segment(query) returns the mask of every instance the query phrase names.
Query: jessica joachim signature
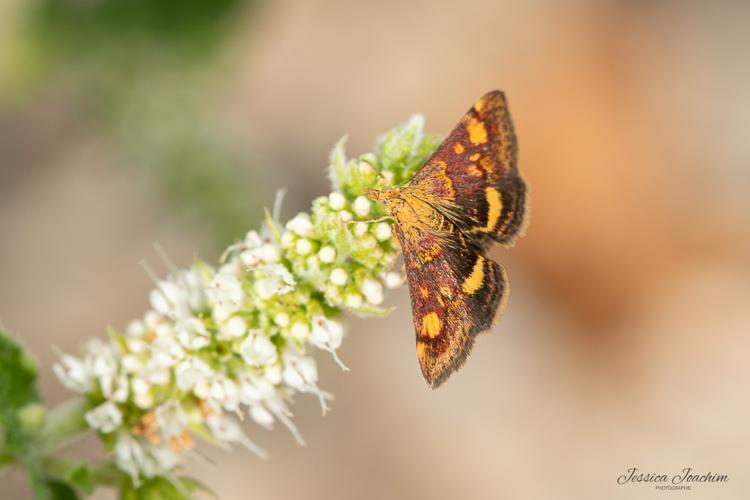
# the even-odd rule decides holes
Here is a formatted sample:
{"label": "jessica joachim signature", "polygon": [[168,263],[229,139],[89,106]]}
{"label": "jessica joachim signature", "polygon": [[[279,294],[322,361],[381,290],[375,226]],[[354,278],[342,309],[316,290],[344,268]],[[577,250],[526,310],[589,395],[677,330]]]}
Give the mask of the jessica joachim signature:
{"label": "jessica joachim signature", "polygon": [[655,484],[659,489],[659,485],[687,485],[693,483],[720,483],[729,481],[729,476],[725,474],[719,474],[711,472],[703,473],[695,473],[691,467],[683,468],[681,472],[673,475],[641,472],[637,467],[632,467],[627,470],[625,474],[620,475],[617,479],[617,484],[636,483],[646,483]]}

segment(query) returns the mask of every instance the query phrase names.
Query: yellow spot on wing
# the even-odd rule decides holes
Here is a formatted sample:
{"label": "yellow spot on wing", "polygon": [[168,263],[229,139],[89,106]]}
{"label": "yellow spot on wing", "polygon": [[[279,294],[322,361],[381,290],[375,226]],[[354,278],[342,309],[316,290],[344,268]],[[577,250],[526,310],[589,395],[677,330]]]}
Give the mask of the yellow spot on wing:
{"label": "yellow spot on wing", "polygon": [[494,229],[501,214],[503,206],[501,197],[498,191],[492,187],[486,187],[486,199],[488,204],[487,221],[486,226],[473,230],[480,232],[490,232]]}
{"label": "yellow spot on wing", "polygon": [[462,287],[463,291],[468,294],[472,294],[481,288],[484,280],[484,259],[482,256],[478,256],[478,258],[469,277],[464,280]]}
{"label": "yellow spot on wing", "polygon": [[487,132],[483,122],[478,120],[474,118],[471,118],[467,126],[467,130],[469,134],[469,139],[471,143],[476,145],[481,144],[487,142]]}
{"label": "yellow spot on wing", "polygon": [[427,288],[423,287],[421,287],[420,292],[422,297],[425,299],[429,298],[429,291]]}
{"label": "yellow spot on wing", "polygon": [[417,342],[416,346],[417,354],[418,358],[421,359],[425,357],[425,351],[426,347],[424,343],[420,342]]}
{"label": "yellow spot on wing", "polygon": [[421,334],[428,337],[433,338],[437,337],[440,333],[441,329],[441,322],[436,312],[431,312],[422,317],[422,321]]}
{"label": "yellow spot on wing", "polygon": [[476,161],[480,157],[480,153],[474,153],[468,158],[472,161]]}
{"label": "yellow spot on wing", "polygon": [[456,154],[460,154],[464,152],[465,150],[464,146],[462,144],[458,143],[457,142],[454,146],[454,151]]}

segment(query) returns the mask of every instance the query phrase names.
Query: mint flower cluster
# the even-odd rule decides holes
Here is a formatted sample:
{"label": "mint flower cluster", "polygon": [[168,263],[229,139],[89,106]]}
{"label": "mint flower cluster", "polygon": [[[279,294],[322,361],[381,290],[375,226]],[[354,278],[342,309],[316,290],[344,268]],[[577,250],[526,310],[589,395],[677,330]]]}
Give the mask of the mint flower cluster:
{"label": "mint flower cluster", "polygon": [[382,220],[383,210],[364,196],[365,189],[398,185],[409,180],[439,144],[437,138],[423,135],[423,119],[419,114],[379,139],[373,152],[347,161],[342,138],[331,153],[330,173],[334,191],[313,201],[310,213],[299,213],[284,225],[268,212],[261,231],[249,231],[243,240],[230,246],[216,267],[196,259],[188,269],[178,270],[164,257],[172,273],[162,280],[154,277],[155,287],[150,294],[151,309],[122,332],[111,330],[108,342],[96,339],[85,345],[82,356],[62,355],[54,369],[62,384],[85,397],[89,405],[84,419],[112,452],[113,463],[130,478],[135,488],[151,477],[170,477],[198,437],[223,448],[238,443],[264,457],[265,453],[250,438],[254,428],[243,424],[246,419],[267,430],[280,422],[303,445],[303,440],[292,421],[291,402],[297,393],[317,396],[324,414],[331,395],[320,389],[315,351],[326,350],[343,369],[347,369],[337,355],[345,333],[340,314],[345,311],[361,315],[385,315],[389,310],[382,307],[386,290],[400,286],[405,278],[393,269],[398,253],[389,220]]}

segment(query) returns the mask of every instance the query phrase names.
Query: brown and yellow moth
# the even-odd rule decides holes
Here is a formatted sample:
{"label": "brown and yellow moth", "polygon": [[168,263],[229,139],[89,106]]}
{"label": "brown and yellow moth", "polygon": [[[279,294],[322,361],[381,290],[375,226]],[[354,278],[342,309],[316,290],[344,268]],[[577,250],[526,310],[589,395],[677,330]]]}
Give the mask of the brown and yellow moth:
{"label": "brown and yellow moth", "polygon": [[524,226],[526,207],[526,185],[518,171],[516,138],[504,93],[496,90],[481,97],[465,115],[443,143],[406,185],[388,189],[367,191],[367,196],[382,202],[390,218],[395,220],[395,228],[404,256],[416,333],[416,349],[423,376],[432,388],[436,388],[464,363],[473,345],[475,336],[489,329],[506,305],[509,291],[507,275],[503,267],[486,256],[488,248],[493,242],[509,248],[521,234]]}

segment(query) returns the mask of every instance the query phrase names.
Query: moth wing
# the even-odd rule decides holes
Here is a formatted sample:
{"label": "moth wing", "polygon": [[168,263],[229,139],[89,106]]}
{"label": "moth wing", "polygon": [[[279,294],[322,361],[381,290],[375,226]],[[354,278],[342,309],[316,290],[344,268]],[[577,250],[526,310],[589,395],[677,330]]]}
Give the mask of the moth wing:
{"label": "moth wing", "polygon": [[455,371],[462,366],[470,352],[476,335],[490,328],[494,320],[504,307],[508,290],[506,274],[502,266],[480,254],[477,249],[457,231],[448,233],[419,230],[408,225],[396,224],[396,232],[402,246],[406,267],[416,335],[416,349],[422,373],[428,384],[433,388],[437,388]]}
{"label": "moth wing", "polygon": [[444,142],[413,178],[409,185],[424,199],[445,215],[483,250],[493,241],[510,247],[523,230],[526,213],[526,184],[518,172],[517,161],[518,148],[514,129],[504,92],[495,90],[481,97],[463,117]]}

